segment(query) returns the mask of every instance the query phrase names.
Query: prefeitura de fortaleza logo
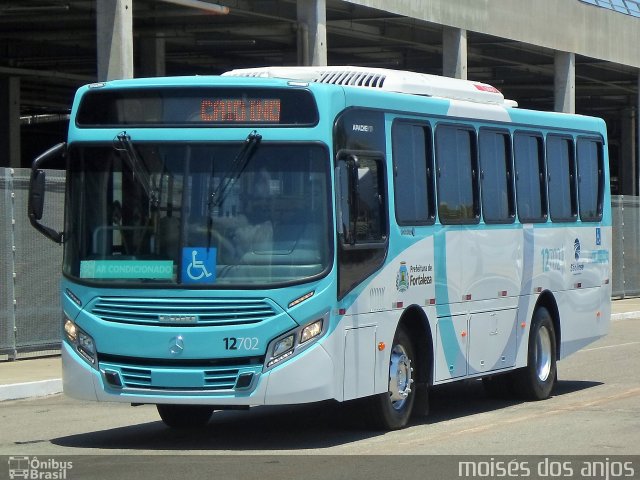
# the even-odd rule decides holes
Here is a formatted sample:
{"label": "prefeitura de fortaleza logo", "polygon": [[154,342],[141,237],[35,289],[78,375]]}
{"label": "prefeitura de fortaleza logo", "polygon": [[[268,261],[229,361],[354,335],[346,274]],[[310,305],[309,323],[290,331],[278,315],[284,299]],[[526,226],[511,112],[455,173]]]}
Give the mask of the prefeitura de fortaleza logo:
{"label": "prefeitura de fortaleza logo", "polygon": [[408,270],[405,262],[404,261],[400,263],[400,267],[397,273],[396,280],[396,287],[399,292],[404,292],[408,289],[409,285],[409,279]]}

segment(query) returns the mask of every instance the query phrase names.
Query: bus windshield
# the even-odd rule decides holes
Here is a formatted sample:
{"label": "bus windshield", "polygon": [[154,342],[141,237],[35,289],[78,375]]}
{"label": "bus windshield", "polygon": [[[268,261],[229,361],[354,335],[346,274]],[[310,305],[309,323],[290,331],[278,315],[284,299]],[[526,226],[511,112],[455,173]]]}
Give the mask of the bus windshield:
{"label": "bus windshield", "polygon": [[109,145],[73,145],[70,150],[64,262],[64,274],[85,281],[107,283],[178,285],[209,287],[258,287],[307,281],[328,271],[333,245],[330,223],[329,162],[327,150],[318,144],[271,144],[252,141],[251,148],[239,143],[138,143],[121,134]]}

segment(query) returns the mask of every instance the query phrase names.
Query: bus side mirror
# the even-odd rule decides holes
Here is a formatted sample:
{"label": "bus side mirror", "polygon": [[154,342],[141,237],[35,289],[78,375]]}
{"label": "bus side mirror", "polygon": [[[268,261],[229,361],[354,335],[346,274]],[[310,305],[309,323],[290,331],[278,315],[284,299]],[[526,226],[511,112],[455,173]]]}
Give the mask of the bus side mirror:
{"label": "bus side mirror", "polygon": [[45,190],[46,174],[44,170],[39,169],[32,171],[31,176],[29,189],[28,210],[28,217],[37,220],[41,220],[43,215]]}
{"label": "bus side mirror", "polygon": [[29,188],[27,212],[31,225],[37,230],[51,240],[57,243],[62,243],[63,239],[63,233],[55,230],[40,223],[43,215],[45,194],[46,176],[45,171],[40,168],[41,164],[64,157],[66,153],[66,143],[60,143],[45,152],[35,159],[32,165]]}

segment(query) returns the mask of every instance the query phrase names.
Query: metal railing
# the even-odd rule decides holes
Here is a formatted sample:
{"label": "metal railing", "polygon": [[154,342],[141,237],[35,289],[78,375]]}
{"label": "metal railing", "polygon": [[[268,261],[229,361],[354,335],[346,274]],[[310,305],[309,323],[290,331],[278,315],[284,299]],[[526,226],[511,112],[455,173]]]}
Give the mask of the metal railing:
{"label": "metal railing", "polygon": [[[59,283],[62,254],[60,246],[35,233],[27,218],[27,200],[30,169],[20,169],[0,168],[0,358],[6,357],[10,359],[36,352],[49,352],[60,348],[61,311],[59,296]],[[62,225],[63,215],[65,175],[63,171],[48,170],[47,175],[47,198],[45,210],[45,223],[58,226]]]}
{"label": "metal railing", "polygon": [[623,298],[629,296],[640,296],[640,197],[632,196],[612,196],[612,214],[613,218],[612,239],[612,294],[613,298]]}
{"label": "metal railing", "polygon": [[590,4],[625,14],[637,17],[640,17],[640,0],[580,0],[581,2]]}

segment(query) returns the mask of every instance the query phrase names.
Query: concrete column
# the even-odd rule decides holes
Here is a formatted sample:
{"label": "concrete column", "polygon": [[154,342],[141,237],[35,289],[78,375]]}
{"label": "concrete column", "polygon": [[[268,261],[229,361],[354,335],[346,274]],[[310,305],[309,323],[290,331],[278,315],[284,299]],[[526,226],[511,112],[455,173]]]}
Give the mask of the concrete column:
{"label": "concrete column", "polygon": [[637,146],[636,127],[637,120],[635,107],[630,107],[622,110],[620,121],[620,153],[619,176],[619,185],[620,193],[624,195],[638,195],[638,167],[636,147]]}
{"label": "concrete column", "polygon": [[327,66],[327,61],[326,16],[326,0],[297,0],[298,40],[298,64],[305,66]]}
{"label": "concrete column", "polygon": [[575,113],[575,53],[557,51],[555,55],[554,68],[554,108],[556,112]]}
{"label": "concrete column", "polygon": [[132,21],[132,0],[96,0],[97,24],[98,80],[103,81],[115,79],[133,78],[133,44]]}
{"label": "concrete column", "polygon": [[[635,113],[636,111],[635,120],[636,128],[634,145],[635,153],[635,165],[637,174],[640,175],[640,69],[637,74],[638,77],[637,82],[637,93],[636,104]],[[640,188],[638,188],[635,195],[640,195]],[[640,186],[640,177],[637,180],[637,186]]]}
{"label": "concrete column", "polygon": [[467,80],[467,30],[445,26],[443,29],[443,75],[449,77]]}
{"label": "concrete column", "polygon": [[0,166],[5,167],[18,168],[21,166],[20,129],[20,79],[17,77],[0,77]]}
{"label": "concrete column", "polygon": [[166,75],[165,39],[161,37],[156,37],[152,38],[143,38],[140,42],[140,70],[138,76],[145,77],[158,77]]}

